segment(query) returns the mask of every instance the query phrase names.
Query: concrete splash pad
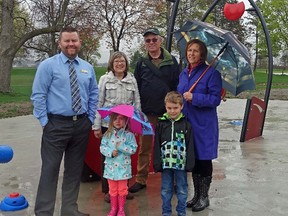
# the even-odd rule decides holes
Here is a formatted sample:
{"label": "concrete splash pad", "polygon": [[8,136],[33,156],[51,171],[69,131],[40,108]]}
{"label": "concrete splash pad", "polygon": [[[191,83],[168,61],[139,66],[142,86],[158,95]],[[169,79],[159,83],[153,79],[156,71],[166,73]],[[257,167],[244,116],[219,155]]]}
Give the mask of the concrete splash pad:
{"label": "concrete splash pad", "polygon": [[[242,99],[228,99],[228,101],[221,104],[218,109],[220,132],[219,158],[213,161],[214,167],[213,180],[210,191],[210,207],[202,212],[193,213],[187,208],[187,215],[210,216],[274,216],[287,215],[288,209],[287,203],[288,191],[287,181],[288,177],[288,143],[286,134],[288,130],[288,101],[269,101],[263,136],[243,143],[239,142],[242,127],[241,122],[244,115],[246,100]],[[0,216],[32,216],[40,171],[40,152],[41,128],[37,120],[31,115],[0,120],[0,144],[7,144],[13,148],[14,156],[10,163],[0,164],[0,200],[14,191],[24,195],[29,203],[29,207],[23,210],[12,212],[0,211]],[[160,174],[150,174],[147,188],[135,194],[135,199],[127,201],[126,210],[128,216],[161,216],[160,179]],[[88,213],[92,216],[99,216],[106,215],[110,207],[103,199],[100,181],[90,183],[82,183],[78,202],[80,210]],[[55,215],[59,215],[62,173],[59,180]],[[175,208],[177,200],[173,197],[173,216],[176,215]],[[191,177],[189,174],[190,193],[189,200],[192,195]],[[129,183],[134,184],[134,178]]]}

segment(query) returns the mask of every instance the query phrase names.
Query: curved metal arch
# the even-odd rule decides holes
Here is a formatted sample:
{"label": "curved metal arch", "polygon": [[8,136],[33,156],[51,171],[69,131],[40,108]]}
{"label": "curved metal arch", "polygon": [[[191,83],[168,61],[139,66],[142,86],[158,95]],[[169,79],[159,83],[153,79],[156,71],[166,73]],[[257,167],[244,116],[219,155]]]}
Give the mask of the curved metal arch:
{"label": "curved metal arch", "polygon": [[[265,120],[270,94],[272,82],[273,74],[273,62],[272,47],[270,37],[266,23],[262,14],[257,6],[253,0],[249,0],[249,1],[260,20],[261,22],[262,27],[264,31],[267,46],[268,56],[268,74],[267,85],[265,93],[264,100],[266,107],[262,124],[261,131],[262,136],[263,132]],[[176,0],[170,1],[172,0],[169,1],[174,2],[173,7],[172,13],[170,17],[169,27],[167,33],[167,38],[166,49],[171,52],[172,39],[176,17],[180,0]],[[206,21],[205,20],[220,0],[215,0],[209,7],[208,9],[201,19],[202,21]]]}
{"label": "curved metal arch", "polygon": [[168,25],[167,34],[166,49],[170,52],[171,52],[172,40],[173,34],[175,23],[176,18],[179,4],[180,0],[169,0],[167,1],[174,2],[171,16],[170,17],[170,21]]}

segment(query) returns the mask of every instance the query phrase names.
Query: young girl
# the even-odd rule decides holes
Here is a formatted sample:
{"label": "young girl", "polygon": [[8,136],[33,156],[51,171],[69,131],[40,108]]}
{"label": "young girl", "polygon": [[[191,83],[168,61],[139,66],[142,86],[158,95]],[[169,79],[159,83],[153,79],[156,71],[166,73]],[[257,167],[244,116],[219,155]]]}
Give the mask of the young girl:
{"label": "young girl", "polygon": [[104,172],[103,177],[108,179],[110,199],[111,200],[110,204],[111,208],[108,216],[125,216],[125,205],[126,197],[128,193],[128,189],[127,182],[132,176],[131,165],[131,156],[136,152],[137,148],[137,143],[134,134],[129,131],[128,118],[122,115],[116,114],[114,113],[110,115],[110,120],[108,129],[102,138],[100,147],[100,151],[105,157],[105,161]]}
{"label": "young girl", "polygon": [[[99,95],[98,108],[105,107],[110,107],[121,104],[133,105],[137,108],[141,110],[140,97],[136,80],[133,74],[129,70],[129,63],[127,55],[124,53],[119,51],[115,51],[110,57],[108,64],[108,70],[105,74],[100,77],[99,82]],[[102,119],[100,114],[96,111],[96,116],[93,127],[95,138],[102,139],[102,133],[104,134],[108,128],[108,122]],[[110,204],[110,199],[108,182],[106,178],[102,178],[101,182],[102,184],[102,191],[105,195],[104,196],[104,200]],[[103,156],[101,161],[102,173],[103,175],[104,167],[104,163],[105,157]],[[127,199],[133,199],[133,194],[128,192]],[[84,173],[88,176],[90,176],[91,172]],[[95,173],[92,173],[92,177],[96,175]],[[121,95],[121,97],[117,97],[117,95]],[[90,179],[90,177],[86,177],[86,179]]]}

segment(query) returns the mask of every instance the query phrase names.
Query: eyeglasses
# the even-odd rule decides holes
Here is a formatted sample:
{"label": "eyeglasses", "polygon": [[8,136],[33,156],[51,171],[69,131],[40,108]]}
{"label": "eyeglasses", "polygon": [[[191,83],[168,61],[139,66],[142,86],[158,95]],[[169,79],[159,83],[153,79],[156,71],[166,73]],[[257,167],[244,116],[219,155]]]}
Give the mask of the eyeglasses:
{"label": "eyeglasses", "polygon": [[116,64],[121,63],[126,63],[126,61],[124,60],[115,60],[112,62]]}
{"label": "eyeglasses", "polygon": [[155,43],[159,40],[157,38],[154,38],[150,39],[146,39],[145,41],[146,43],[150,43],[152,41],[154,43]]}

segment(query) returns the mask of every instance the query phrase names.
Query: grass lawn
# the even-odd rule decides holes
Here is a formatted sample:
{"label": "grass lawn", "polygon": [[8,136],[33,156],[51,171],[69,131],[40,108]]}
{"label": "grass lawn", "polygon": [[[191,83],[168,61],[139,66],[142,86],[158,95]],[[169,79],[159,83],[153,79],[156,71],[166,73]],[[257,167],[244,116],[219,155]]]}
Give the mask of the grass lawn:
{"label": "grass lawn", "polygon": [[[25,115],[31,114],[33,108],[31,103],[30,98],[32,91],[32,85],[36,70],[35,68],[13,68],[11,76],[11,93],[0,93],[0,119],[3,118]],[[98,81],[99,77],[105,73],[107,69],[104,67],[96,67],[96,75]]]}
{"label": "grass lawn", "polygon": [[[35,68],[13,68],[11,76],[11,93],[0,93],[0,118],[4,118],[14,116],[21,115],[21,113],[27,114],[32,113],[32,107],[30,99],[32,85],[36,70]],[[272,89],[288,89],[288,70],[283,76],[281,70],[274,70],[273,73]],[[266,86],[268,75],[264,69],[260,69],[255,73],[256,91],[266,89]],[[97,80],[107,71],[106,67],[98,67],[95,69],[96,73]],[[26,103],[27,110],[23,111],[25,105]]]}
{"label": "grass lawn", "polygon": [[[3,103],[15,102],[30,101],[30,97],[32,92],[32,85],[36,70],[35,68],[15,68],[12,70],[11,79],[11,89],[12,89],[11,93],[6,94],[0,93],[0,104]],[[95,71],[96,71],[96,77],[98,81],[100,77],[100,76],[104,74],[105,73],[107,69],[104,67],[97,67]]]}
{"label": "grass lawn", "polygon": [[[272,89],[275,88],[288,88],[288,70],[285,71],[283,75],[282,74],[282,70],[275,70],[275,68],[273,72],[272,85]],[[268,76],[267,72],[263,69],[258,69],[254,75],[256,84],[256,90],[266,89],[266,87]]]}

